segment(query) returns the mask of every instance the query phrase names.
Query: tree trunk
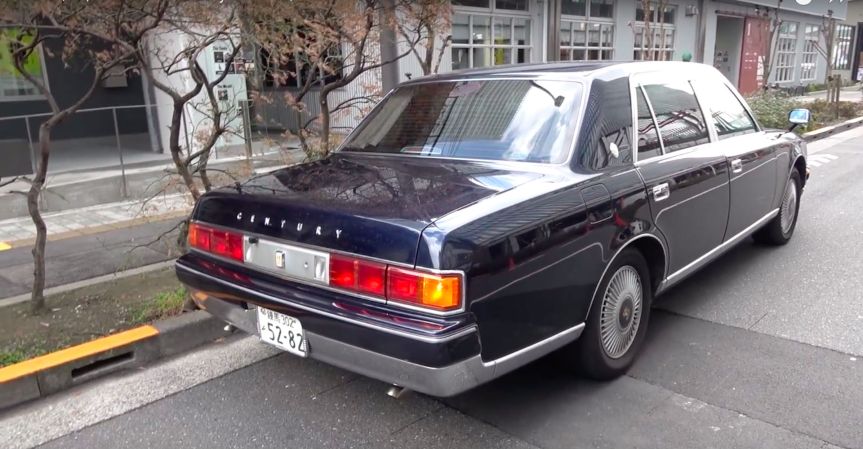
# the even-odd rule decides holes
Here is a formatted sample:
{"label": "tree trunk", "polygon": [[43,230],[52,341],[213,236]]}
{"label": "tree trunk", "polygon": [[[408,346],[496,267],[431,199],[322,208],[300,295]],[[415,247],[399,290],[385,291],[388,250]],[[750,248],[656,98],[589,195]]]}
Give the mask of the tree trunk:
{"label": "tree trunk", "polygon": [[184,183],[192,195],[194,200],[197,201],[201,194],[196,185],[193,177],[188,168],[182,159],[180,152],[181,148],[179,144],[179,137],[181,125],[181,121],[183,116],[183,103],[175,103],[172,112],[169,140],[169,146],[172,159],[176,168]]}
{"label": "tree trunk", "polygon": [[29,214],[36,229],[36,240],[32,252],[34,263],[34,276],[31,294],[31,312],[36,315],[46,311],[44,294],[45,282],[45,252],[47,237],[47,230],[39,208],[39,201],[46,177],[50,153],[50,139],[55,116],[42,124],[39,129],[39,158],[37,163],[35,176],[26,195]]}
{"label": "tree trunk", "polygon": [[320,100],[321,130],[320,134],[321,136],[321,150],[318,156],[323,157],[329,154],[330,149],[329,145],[331,116],[327,98],[328,94],[322,92]]}

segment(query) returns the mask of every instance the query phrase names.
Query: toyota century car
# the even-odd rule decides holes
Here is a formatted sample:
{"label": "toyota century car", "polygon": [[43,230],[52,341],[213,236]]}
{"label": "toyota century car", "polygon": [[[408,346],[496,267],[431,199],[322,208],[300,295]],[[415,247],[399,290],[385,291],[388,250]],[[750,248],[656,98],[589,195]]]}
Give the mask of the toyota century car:
{"label": "toyota century car", "polygon": [[[332,154],[324,159],[281,169],[201,196],[193,212],[188,233],[190,251],[178,260],[175,270],[200,307],[244,331],[297,356],[315,359],[403,388],[438,396],[456,395],[561,348],[560,361],[595,379],[610,379],[627,372],[644,341],[652,299],[749,236],[765,244],[782,245],[792,237],[807,172],[805,143],[789,130],[764,130],[735,88],[712,66],[679,62],[571,63],[510,66],[457,72],[407,81],[389,93]],[[808,122],[808,110],[790,111],[793,125]]]}

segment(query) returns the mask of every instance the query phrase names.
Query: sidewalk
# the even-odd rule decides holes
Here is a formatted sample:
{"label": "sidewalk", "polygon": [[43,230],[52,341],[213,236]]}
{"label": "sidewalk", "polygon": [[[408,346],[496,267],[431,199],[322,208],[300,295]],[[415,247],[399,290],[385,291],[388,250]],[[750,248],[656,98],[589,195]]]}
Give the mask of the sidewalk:
{"label": "sidewalk", "polygon": [[[70,237],[86,235],[114,229],[119,229],[138,224],[186,215],[191,210],[192,204],[191,197],[185,194],[162,195],[148,201],[136,200],[105,204],[64,211],[47,213],[43,215],[47,228],[49,240],[57,240]],[[29,216],[0,221],[0,251],[16,247],[31,245],[36,238],[36,231]]]}
{"label": "sidewalk", "polygon": [[[863,101],[863,91],[860,86],[844,87],[840,92],[840,101],[845,101],[858,102]],[[826,100],[826,91],[812,92],[799,98],[800,100],[808,102],[814,101],[818,99]]]}

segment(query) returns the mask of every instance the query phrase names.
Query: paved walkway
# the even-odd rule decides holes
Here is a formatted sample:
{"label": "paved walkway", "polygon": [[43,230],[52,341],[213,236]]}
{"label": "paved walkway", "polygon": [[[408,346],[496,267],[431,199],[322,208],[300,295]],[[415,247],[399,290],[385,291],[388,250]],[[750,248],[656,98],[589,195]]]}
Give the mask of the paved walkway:
{"label": "paved walkway", "polygon": [[[188,213],[192,206],[191,197],[181,194],[175,194],[156,197],[148,201],[139,200],[111,203],[77,209],[48,213],[43,215],[47,228],[49,240],[57,240],[70,237],[85,235],[123,228],[138,224],[182,216]],[[15,247],[30,245],[35,239],[36,231],[29,216],[0,221],[0,252]]]}
{"label": "paved walkway", "polygon": [[[840,92],[840,101],[849,101],[858,102],[863,101],[863,91],[859,85],[855,87],[843,88]],[[804,101],[813,101],[817,99],[826,100],[826,92],[818,92],[816,93],[810,93],[800,98]]]}

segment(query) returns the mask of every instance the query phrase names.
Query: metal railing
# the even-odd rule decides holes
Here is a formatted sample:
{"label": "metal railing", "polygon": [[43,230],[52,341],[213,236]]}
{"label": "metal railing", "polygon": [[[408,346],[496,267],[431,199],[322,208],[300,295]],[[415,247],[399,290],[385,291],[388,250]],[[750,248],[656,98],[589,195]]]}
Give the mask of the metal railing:
{"label": "metal railing", "polygon": [[[119,169],[122,180],[121,191],[123,199],[128,197],[127,169],[132,165],[147,163],[170,163],[169,155],[162,147],[161,133],[167,132],[167,126],[158,125],[159,108],[172,108],[173,105],[153,104],[98,107],[81,109],[55,128],[52,137],[52,154],[49,164],[49,173],[54,174],[100,169]],[[50,117],[52,112],[39,113],[0,117],[0,141],[6,141],[5,162],[0,162],[0,177],[35,173],[37,162],[38,128],[43,119]],[[261,149],[260,153],[264,154],[274,146],[269,143],[261,144],[259,140],[266,140],[281,148],[283,136],[271,134],[264,127],[256,126],[252,111],[254,104],[247,100],[237,101],[237,112],[240,122],[232,133],[233,145],[214,149],[212,159],[243,157],[250,159],[255,156],[253,142]],[[187,148],[194,145],[195,124],[191,123],[191,114],[184,110],[182,137]],[[15,142],[21,142],[21,147],[15,149]],[[25,150],[28,157],[22,156]],[[11,167],[17,163],[20,167]],[[17,168],[17,173],[10,173]]]}

